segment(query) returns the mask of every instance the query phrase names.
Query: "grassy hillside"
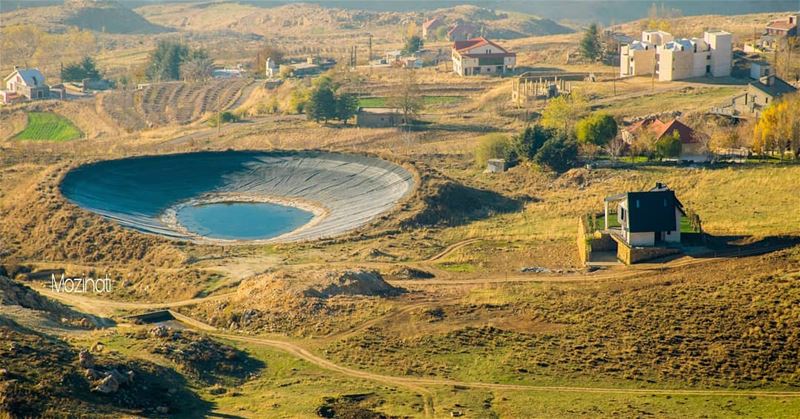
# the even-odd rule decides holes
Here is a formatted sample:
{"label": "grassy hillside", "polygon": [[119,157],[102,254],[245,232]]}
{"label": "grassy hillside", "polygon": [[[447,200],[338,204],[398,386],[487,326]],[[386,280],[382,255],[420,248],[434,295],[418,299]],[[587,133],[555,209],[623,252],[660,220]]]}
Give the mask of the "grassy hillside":
{"label": "grassy hillside", "polygon": [[13,138],[20,140],[45,141],[55,141],[57,142],[73,140],[81,137],[82,133],[71,121],[61,116],[51,112],[28,112],[28,122],[26,128]]}

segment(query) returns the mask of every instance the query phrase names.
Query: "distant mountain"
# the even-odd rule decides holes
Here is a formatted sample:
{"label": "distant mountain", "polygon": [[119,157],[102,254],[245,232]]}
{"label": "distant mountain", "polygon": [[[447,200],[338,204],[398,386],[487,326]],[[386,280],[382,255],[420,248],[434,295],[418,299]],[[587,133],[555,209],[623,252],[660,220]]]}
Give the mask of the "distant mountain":
{"label": "distant mountain", "polygon": [[154,24],[132,10],[116,2],[91,0],[71,0],[64,3],[66,14],[63,20],[64,24],[94,31],[121,34],[150,34],[170,31],[165,27]]}
{"label": "distant mountain", "polygon": [[567,27],[552,20],[525,13],[512,12],[492,9],[470,5],[460,5],[454,7],[437,9],[424,14],[429,17],[438,16],[443,18],[449,23],[457,21],[469,22],[483,27],[485,35],[492,38],[509,39],[539,35],[549,35],[575,32],[572,28]]}
{"label": "distant mountain", "polygon": [[76,27],[87,30],[117,34],[151,34],[171,31],[171,29],[152,23],[134,11],[117,2],[102,0],[72,0],[62,1],[55,5],[41,3],[52,3],[48,1],[38,2],[31,2],[32,6],[12,9],[5,4],[5,0],[0,0],[4,4],[2,18],[0,18],[0,26],[9,26],[21,24],[35,25],[45,30],[53,30],[60,31],[68,27]]}
{"label": "distant mountain", "polygon": [[[798,10],[800,6],[799,0],[465,0],[459,1],[437,0],[386,0],[382,1],[366,0],[304,0],[304,2],[318,4],[328,7],[382,11],[394,11],[403,12],[426,11],[463,5],[473,5],[482,7],[534,14],[546,18],[558,21],[562,20],[575,21],[596,21],[604,24],[634,20],[645,17],[650,7],[653,3],[672,9],[679,9],[684,16],[715,14],[727,15]],[[267,7],[273,5],[291,3],[293,1],[251,0],[242,0],[238,2]]]}

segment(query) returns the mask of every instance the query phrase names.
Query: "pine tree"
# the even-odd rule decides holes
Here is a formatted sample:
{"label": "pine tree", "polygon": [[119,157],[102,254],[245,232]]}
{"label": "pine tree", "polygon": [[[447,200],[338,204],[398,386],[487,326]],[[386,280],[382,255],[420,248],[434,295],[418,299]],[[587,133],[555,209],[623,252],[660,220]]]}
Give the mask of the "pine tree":
{"label": "pine tree", "polygon": [[335,107],[336,111],[336,118],[345,123],[346,124],[349,119],[355,115],[358,109],[358,98],[354,95],[349,93],[345,93],[338,96],[336,99]]}
{"label": "pine tree", "polygon": [[580,44],[580,51],[582,56],[590,60],[595,61],[600,57],[601,47],[599,40],[599,33],[597,24],[592,23],[586,30]]}

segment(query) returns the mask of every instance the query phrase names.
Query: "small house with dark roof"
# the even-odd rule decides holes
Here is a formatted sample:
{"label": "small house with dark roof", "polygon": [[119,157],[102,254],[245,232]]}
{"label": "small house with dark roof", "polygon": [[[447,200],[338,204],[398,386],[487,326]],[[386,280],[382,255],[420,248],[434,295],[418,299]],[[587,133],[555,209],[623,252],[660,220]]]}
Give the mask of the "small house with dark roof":
{"label": "small house with dark roof", "polygon": [[499,74],[504,74],[514,69],[516,62],[516,54],[483,37],[479,37],[463,41],[458,41],[454,42],[451,53],[453,65],[453,71],[460,76],[486,74],[490,75]]}
{"label": "small house with dark roof", "polygon": [[[683,206],[673,191],[663,184],[657,182],[656,187],[648,191],[636,192],[628,192],[606,197],[604,201],[605,210],[604,215],[605,230],[611,233],[631,247],[638,246],[651,247],[659,244],[680,243],[681,239],[681,218],[686,214]],[[616,213],[616,220],[619,227],[611,227],[614,208]]]}

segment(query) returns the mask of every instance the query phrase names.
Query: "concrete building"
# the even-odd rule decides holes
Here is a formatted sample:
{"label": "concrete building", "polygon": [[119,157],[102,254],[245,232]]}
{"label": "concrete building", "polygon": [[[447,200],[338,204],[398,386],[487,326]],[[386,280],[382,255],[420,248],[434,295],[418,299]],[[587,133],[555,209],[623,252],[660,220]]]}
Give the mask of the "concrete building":
{"label": "concrete building", "polygon": [[765,35],[776,37],[787,37],[791,36],[796,37],[798,36],[798,20],[800,17],[800,12],[790,15],[785,18],[771,21],[765,28]]}
{"label": "concrete building", "polygon": [[[681,243],[681,219],[685,214],[685,210],[673,191],[658,182],[655,188],[649,191],[637,192],[629,192],[606,197],[604,201],[605,210],[604,215],[605,230],[611,232],[630,246],[636,246],[651,247],[661,243]],[[616,217],[619,227],[611,228],[611,210],[616,203]]]}
{"label": "concrete building", "polygon": [[620,48],[620,77],[651,75],[655,68],[655,45],[645,41],[640,41],[636,40],[629,44],[623,44]]}
{"label": "concrete building", "polygon": [[356,125],[360,127],[377,128],[398,126],[406,123],[402,111],[396,108],[380,107],[360,107],[357,112],[356,117]]}
{"label": "concrete building", "polygon": [[422,24],[422,35],[423,39],[428,40],[436,40],[438,30],[446,25],[444,20],[441,17],[438,16],[426,21]]}
{"label": "concrete building", "polygon": [[720,109],[719,113],[747,117],[751,116],[758,118],[764,109],[784,95],[796,92],[796,88],[783,80],[771,74],[751,83],[748,86],[747,92],[732,99],[730,104]]}
{"label": "concrete building", "polygon": [[456,41],[453,45],[451,52],[453,67],[453,71],[461,76],[470,75],[486,74],[490,75],[497,74],[504,74],[513,70],[516,63],[516,54],[508,51],[495,43],[485,38],[481,37],[463,41]]}
{"label": "concrete building", "polygon": [[759,80],[763,77],[773,75],[773,71],[771,66],[768,62],[759,60],[750,62],[750,78],[755,80]]}
{"label": "concrete building", "polygon": [[14,71],[4,78],[5,89],[0,94],[4,103],[9,103],[24,100],[46,99],[50,98],[49,86],[46,83],[45,78],[39,70],[35,68],[22,69],[16,67]]}
{"label": "concrete building", "polygon": [[271,57],[267,57],[265,64],[265,74],[267,78],[274,78],[279,76],[279,67],[276,62]]}
{"label": "concrete building", "polygon": [[451,41],[465,41],[480,35],[481,31],[480,27],[471,23],[465,22],[458,22],[451,26],[447,33],[447,39]]}
{"label": "concrete building", "polygon": [[671,34],[661,31],[643,31],[641,41],[635,41],[630,44],[620,46],[620,76],[631,76],[656,75],[659,81],[668,81],[707,76],[714,77],[730,76],[732,63],[732,35],[726,31],[713,30],[705,32],[703,38],[691,38],[673,39]]}

